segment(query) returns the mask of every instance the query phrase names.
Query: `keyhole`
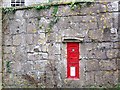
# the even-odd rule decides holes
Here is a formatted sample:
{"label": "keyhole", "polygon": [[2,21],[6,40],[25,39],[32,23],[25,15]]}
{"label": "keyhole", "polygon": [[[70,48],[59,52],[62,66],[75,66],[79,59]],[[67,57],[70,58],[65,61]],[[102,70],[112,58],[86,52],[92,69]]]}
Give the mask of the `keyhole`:
{"label": "keyhole", "polygon": [[73,52],[76,50],[72,49],[72,53]]}

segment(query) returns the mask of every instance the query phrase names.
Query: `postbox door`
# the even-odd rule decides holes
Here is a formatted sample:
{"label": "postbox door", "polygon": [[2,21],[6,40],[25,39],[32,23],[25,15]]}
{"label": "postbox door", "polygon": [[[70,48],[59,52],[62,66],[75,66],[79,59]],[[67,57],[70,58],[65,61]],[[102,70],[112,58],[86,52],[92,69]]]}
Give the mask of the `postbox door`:
{"label": "postbox door", "polygon": [[79,43],[74,42],[71,42],[67,43],[67,78],[79,78]]}

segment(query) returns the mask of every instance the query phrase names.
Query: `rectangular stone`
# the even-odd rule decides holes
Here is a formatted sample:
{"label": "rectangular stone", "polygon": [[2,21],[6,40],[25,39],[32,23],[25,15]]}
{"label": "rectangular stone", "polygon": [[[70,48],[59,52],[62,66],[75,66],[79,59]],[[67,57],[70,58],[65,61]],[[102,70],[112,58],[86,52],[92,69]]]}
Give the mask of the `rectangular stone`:
{"label": "rectangular stone", "polygon": [[100,70],[116,70],[117,68],[116,60],[112,59],[114,60],[102,60],[99,62]]}
{"label": "rectangular stone", "polygon": [[100,49],[106,49],[107,48],[108,49],[113,48],[113,43],[111,42],[101,42],[103,43],[98,43],[97,48]]}
{"label": "rectangular stone", "polygon": [[114,79],[118,78],[115,76],[113,71],[104,71],[103,74],[102,78],[103,76],[103,86],[107,86],[105,85],[110,86],[116,84],[115,82],[117,81]]}
{"label": "rectangular stone", "polygon": [[33,35],[31,34],[27,34],[26,37],[26,43],[28,44],[32,44],[33,42]]}
{"label": "rectangular stone", "polygon": [[23,40],[21,35],[14,35],[13,38],[13,45],[20,45],[22,41]]}
{"label": "rectangular stone", "polygon": [[112,12],[113,11],[118,11],[119,9],[119,5],[118,1],[114,1],[116,2],[111,2],[107,4],[107,7],[108,11]]}
{"label": "rectangular stone", "polygon": [[[80,45],[80,59],[88,58],[88,51],[86,47],[86,44],[82,43]],[[67,51],[66,50],[66,52],[67,52]]]}
{"label": "rectangular stone", "polygon": [[[35,70],[39,70],[41,72],[45,72],[46,70],[46,69],[48,62],[47,60],[38,60],[36,61],[35,61],[33,66]],[[48,67],[49,67],[49,66],[48,65]]]}
{"label": "rectangular stone", "polygon": [[88,56],[88,58],[95,59],[107,59],[106,53],[105,49],[101,50],[98,50],[97,49],[89,51]]}
{"label": "rectangular stone", "polygon": [[24,19],[14,19],[9,21],[9,26],[10,34],[14,34],[23,33],[24,32],[25,34],[26,30],[26,20]]}
{"label": "rectangular stone", "polygon": [[86,60],[86,71],[95,71],[99,70],[98,60]]}
{"label": "rectangular stone", "polygon": [[12,45],[12,36],[8,35],[4,35],[3,42],[4,45]]}
{"label": "rectangular stone", "polygon": [[96,84],[94,82],[95,73],[93,72],[86,72],[86,80],[85,84],[89,86]]}
{"label": "rectangular stone", "polygon": [[117,49],[111,49],[107,50],[106,54],[108,58],[117,58],[119,54],[119,50]]}
{"label": "rectangular stone", "polygon": [[14,47],[9,46],[11,47],[5,47],[7,46],[3,47],[3,52],[6,53],[15,53],[16,52],[16,48]]}
{"label": "rectangular stone", "polygon": [[103,74],[103,71],[96,71],[95,74],[95,82],[97,86],[102,86],[103,84],[103,76],[102,78]]}

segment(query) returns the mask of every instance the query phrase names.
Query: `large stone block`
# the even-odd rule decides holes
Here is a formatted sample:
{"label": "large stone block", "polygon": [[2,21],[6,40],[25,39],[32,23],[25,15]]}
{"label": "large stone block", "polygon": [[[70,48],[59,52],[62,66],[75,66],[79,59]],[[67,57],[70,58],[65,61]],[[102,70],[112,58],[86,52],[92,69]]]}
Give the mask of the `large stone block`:
{"label": "large stone block", "polygon": [[113,71],[104,71],[103,74],[103,86],[111,87],[115,85],[117,82],[116,78],[118,78],[116,75],[116,73],[115,75]]}
{"label": "large stone block", "polygon": [[3,41],[3,45],[12,45],[12,36],[8,35],[4,35],[3,38],[4,36]]}
{"label": "large stone block", "polygon": [[103,71],[96,71],[95,74],[95,82],[98,87],[104,86],[103,85],[104,81],[103,80],[103,76],[102,78],[103,74]]}
{"label": "large stone block", "polygon": [[33,44],[33,35],[31,34],[27,34],[26,37],[26,43],[29,44]]}
{"label": "large stone block", "polygon": [[107,50],[106,54],[108,58],[117,58],[118,56],[119,51],[118,53],[119,50],[117,49],[109,49],[111,50]]}
{"label": "large stone block", "polygon": [[79,9],[75,10],[71,10],[70,6],[66,5],[67,6],[59,6],[57,16],[65,16],[74,15],[72,16],[79,14],[80,13],[80,9],[78,10]]}
{"label": "large stone block", "polygon": [[97,48],[100,49],[109,49],[113,48],[113,43],[111,42],[101,42],[103,43],[98,43],[98,44]]}
{"label": "large stone block", "polygon": [[22,62],[18,61],[14,62],[12,62],[11,69],[12,67],[12,72],[15,72],[13,73],[17,72],[21,72],[22,68]]}
{"label": "large stone block", "polygon": [[23,19],[24,17],[24,12],[26,11],[22,10],[17,10],[15,13],[15,18],[18,19]]}
{"label": "large stone block", "polygon": [[48,44],[44,44],[46,45],[42,45],[42,52],[48,52]]}
{"label": "large stone block", "polygon": [[32,60],[33,61],[35,59],[34,54],[30,53],[29,52],[27,56],[28,60]]}
{"label": "large stone block", "polygon": [[45,72],[46,64],[47,66],[48,62],[47,60],[41,60],[43,61],[39,60],[34,62],[36,64],[33,65],[35,70],[39,70],[41,72]]}
{"label": "large stone block", "polygon": [[35,18],[39,16],[39,14],[36,10],[32,9],[33,10],[26,10],[24,13],[24,18]]}
{"label": "large stone block", "polygon": [[116,70],[117,68],[116,60],[114,59],[112,60],[102,60],[99,62],[100,70]]}
{"label": "large stone block", "polygon": [[46,39],[48,38],[45,37],[45,33],[40,33],[42,34],[34,34],[33,38],[34,36],[33,41],[33,43],[36,45],[46,44]]}
{"label": "large stone block", "polygon": [[86,72],[86,80],[85,84],[86,86],[90,86],[95,84],[94,79],[95,81],[94,76],[95,78],[95,73],[93,72]]}
{"label": "large stone block", "polygon": [[38,29],[38,19],[36,18],[30,18],[32,19],[27,19],[27,33],[30,33],[28,34],[33,33],[31,34],[36,33],[37,33]]}
{"label": "large stone block", "polygon": [[[80,49],[80,59],[84,59],[85,57],[87,60],[88,56],[88,49],[87,51],[86,47],[84,43],[82,44],[81,42]],[[66,52],[67,52],[67,51],[66,50]]]}
{"label": "large stone block", "polygon": [[[89,22],[91,23],[86,23],[87,25],[87,29],[96,30],[98,29],[97,22]],[[96,34],[98,34],[97,31]],[[100,34],[99,30],[98,31]],[[84,28],[83,27],[83,29],[84,29]]]}
{"label": "large stone block", "polygon": [[95,71],[99,70],[99,65],[98,60],[87,60],[85,61],[86,63],[86,71]]}
{"label": "large stone block", "polygon": [[117,11],[116,13],[112,13],[112,19],[113,27],[117,29],[118,29],[119,17],[119,13]]}
{"label": "large stone block", "polygon": [[18,35],[13,35],[13,45],[20,45],[21,44],[23,40],[23,36],[20,34]]}
{"label": "large stone block", "polygon": [[103,36],[102,41],[111,41],[111,37],[110,34],[111,36],[110,28],[106,28],[102,30],[103,29],[101,29],[103,32]]}
{"label": "large stone block", "polygon": [[101,41],[103,36],[102,30],[98,29],[96,30],[89,30],[88,33],[88,37],[93,40],[96,40]]}
{"label": "large stone block", "polygon": [[107,59],[106,52],[106,50],[105,49],[101,50],[100,50],[94,49],[96,50],[91,50],[88,52],[88,56],[89,58],[102,59]]}
{"label": "large stone block", "polygon": [[97,21],[99,29],[105,29],[106,27],[111,28],[113,23],[112,20],[112,14],[108,13],[104,13],[106,14],[99,14],[97,17],[98,21]]}
{"label": "large stone block", "polygon": [[113,1],[115,2],[111,2],[107,4],[107,11],[112,11],[110,12],[114,11],[118,11],[119,10],[119,6],[118,1]]}
{"label": "large stone block", "polygon": [[10,34],[14,34],[26,32],[26,20],[24,19],[13,19],[15,20],[11,20],[9,26],[10,24],[9,28],[10,26]]}
{"label": "large stone block", "polygon": [[4,47],[3,50],[4,53],[11,53],[15,54],[16,50],[16,47]]}

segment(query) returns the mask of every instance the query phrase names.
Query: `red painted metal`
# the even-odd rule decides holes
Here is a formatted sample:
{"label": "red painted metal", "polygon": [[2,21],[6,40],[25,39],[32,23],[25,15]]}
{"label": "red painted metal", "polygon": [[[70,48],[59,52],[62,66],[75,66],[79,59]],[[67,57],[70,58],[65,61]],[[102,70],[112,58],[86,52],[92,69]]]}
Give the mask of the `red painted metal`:
{"label": "red painted metal", "polygon": [[[79,43],[76,43],[76,42],[69,42],[67,43],[67,78],[79,78]],[[74,73],[74,70],[75,70],[75,73]],[[72,69],[71,69],[72,68]],[[71,71],[72,70],[72,71]],[[72,74],[71,74],[72,73]]]}

